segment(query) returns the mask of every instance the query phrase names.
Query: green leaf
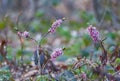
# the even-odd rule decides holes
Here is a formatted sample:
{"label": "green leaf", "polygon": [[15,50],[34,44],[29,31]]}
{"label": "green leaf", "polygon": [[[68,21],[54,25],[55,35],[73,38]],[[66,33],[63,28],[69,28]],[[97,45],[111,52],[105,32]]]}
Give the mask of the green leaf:
{"label": "green leaf", "polygon": [[106,71],[110,73],[114,73],[115,72],[113,67],[110,65],[106,65],[105,68]]}
{"label": "green leaf", "polygon": [[119,64],[120,62],[120,58],[118,58],[115,60],[116,64]]}
{"label": "green leaf", "polygon": [[87,46],[92,42],[90,36],[86,34],[83,36],[83,40],[85,44],[85,46]]}
{"label": "green leaf", "polygon": [[36,77],[36,81],[48,81],[48,75],[41,75]]}
{"label": "green leaf", "polygon": [[0,30],[4,29],[6,27],[6,23],[4,21],[0,21]]}
{"label": "green leaf", "polygon": [[10,80],[14,81],[14,79],[12,79],[12,76],[9,70],[0,70],[0,81],[12,81]]}

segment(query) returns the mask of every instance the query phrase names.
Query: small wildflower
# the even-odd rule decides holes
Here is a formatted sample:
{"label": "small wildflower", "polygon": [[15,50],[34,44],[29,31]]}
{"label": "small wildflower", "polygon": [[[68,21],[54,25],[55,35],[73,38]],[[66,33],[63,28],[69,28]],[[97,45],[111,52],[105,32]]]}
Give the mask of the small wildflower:
{"label": "small wildflower", "polygon": [[30,37],[29,36],[29,32],[26,31],[22,32],[19,31],[17,32],[18,36],[26,38]]}
{"label": "small wildflower", "polygon": [[61,48],[57,48],[57,50],[56,48],[54,52],[53,50],[53,53],[51,55],[51,60],[54,60],[59,56],[63,54],[63,49]]}
{"label": "small wildflower", "polygon": [[88,28],[88,30],[89,34],[94,42],[98,42],[100,39],[99,31],[95,28],[97,27],[93,27],[91,24]]}
{"label": "small wildflower", "polygon": [[61,19],[59,19],[57,20],[53,23],[51,27],[48,31],[51,33],[54,33],[55,32],[57,27],[59,27],[62,23],[63,20]]}
{"label": "small wildflower", "polygon": [[17,33],[19,37],[20,35],[22,38],[22,32],[18,31]]}
{"label": "small wildflower", "polygon": [[23,37],[28,38],[29,36],[29,32],[25,31],[24,31],[22,35]]}

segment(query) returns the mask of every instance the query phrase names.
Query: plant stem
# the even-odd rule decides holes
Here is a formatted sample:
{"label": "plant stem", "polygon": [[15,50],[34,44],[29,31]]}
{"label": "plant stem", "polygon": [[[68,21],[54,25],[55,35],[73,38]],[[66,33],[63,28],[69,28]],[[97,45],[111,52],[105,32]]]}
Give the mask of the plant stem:
{"label": "plant stem", "polygon": [[46,32],[48,33],[45,33],[39,43],[40,47],[41,45],[41,44],[44,39],[50,32]]}
{"label": "plant stem", "polygon": [[38,43],[37,50],[38,62],[39,73],[41,74],[41,70],[39,69],[41,69],[40,62],[40,56],[39,49],[40,51],[39,41]]}
{"label": "plant stem", "polygon": [[43,70],[44,70],[46,66],[50,61],[50,60],[49,58],[45,64],[44,63]]}
{"label": "plant stem", "polygon": [[18,36],[20,41],[21,47],[21,52],[22,54],[20,59],[22,66],[23,64],[23,42],[20,36]]}
{"label": "plant stem", "polygon": [[28,37],[32,40],[35,41],[36,44],[38,44],[38,41],[31,37]]}

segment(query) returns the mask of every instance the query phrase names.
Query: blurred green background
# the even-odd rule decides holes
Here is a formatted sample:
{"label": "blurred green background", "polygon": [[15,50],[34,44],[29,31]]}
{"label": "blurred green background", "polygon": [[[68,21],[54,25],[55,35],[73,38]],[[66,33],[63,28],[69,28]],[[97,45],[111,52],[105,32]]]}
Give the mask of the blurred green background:
{"label": "blurred green background", "polygon": [[[29,31],[31,36],[37,40],[40,40],[41,36],[48,31],[48,30],[51,26],[51,25],[56,19],[60,19],[64,17],[68,20],[64,21],[62,25],[58,28],[56,33],[50,35],[44,40],[43,45],[44,46],[48,48],[66,47],[66,49],[64,53],[64,55],[57,59],[60,60],[65,60],[70,57],[79,56],[89,56],[90,52],[95,54],[95,56],[102,52],[97,50],[100,48],[98,46],[98,49],[95,49],[91,39],[88,35],[86,29],[90,24],[91,24],[96,27],[100,31],[101,37],[103,40],[106,36],[107,38],[105,41],[106,49],[108,49],[110,53],[111,51],[115,46],[120,44],[119,42],[120,36],[120,10],[119,12],[120,4],[120,0],[48,0],[0,0],[0,41],[4,40],[3,39],[7,40],[7,52],[8,50],[7,58],[9,59],[13,59],[18,56],[19,60],[21,55],[23,55],[25,59],[23,60],[29,63],[31,59],[32,58],[28,58],[31,57],[33,53],[36,48],[36,43],[35,45],[34,41],[28,40],[24,40],[24,52],[21,53],[20,43],[19,38],[18,38],[14,29],[17,25],[16,26],[18,16],[19,16],[18,29],[22,31],[27,30],[25,31]],[[20,16],[18,15],[22,12]]]}

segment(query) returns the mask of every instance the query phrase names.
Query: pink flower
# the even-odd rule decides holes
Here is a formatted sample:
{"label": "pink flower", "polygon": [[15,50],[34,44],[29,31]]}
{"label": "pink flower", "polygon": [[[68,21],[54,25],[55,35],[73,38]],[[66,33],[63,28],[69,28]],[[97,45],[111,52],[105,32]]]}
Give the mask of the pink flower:
{"label": "pink flower", "polygon": [[22,32],[18,31],[17,33],[19,37],[20,35],[22,38]]}
{"label": "pink flower", "polygon": [[55,49],[51,55],[51,60],[54,60],[59,56],[63,54],[63,49],[62,48],[58,48],[56,49]]}
{"label": "pink flower", "polygon": [[23,37],[28,38],[30,36],[29,33],[30,32],[24,31],[22,35]]}
{"label": "pink flower", "polygon": [[91,24],[88,28],[88,30],[89,34],[94,42],[98,42],[100,39],[99,31],[95,28],[97,27],[93,27]]}
{"label": "pink flower", "polygon": [[59,27],[62,23],[63,20],[61,19],[59,19],[57,20],[53,23],[51,27],[48,31],[51,33],[54,33],[55,32],[57,27]]}
{"label": "pink flower", "polygon": [[27,38],[31,35],[28,34],[30,33],[26,31],[22,32],[19,31],[17,32],[18,36],[22,37]]}

